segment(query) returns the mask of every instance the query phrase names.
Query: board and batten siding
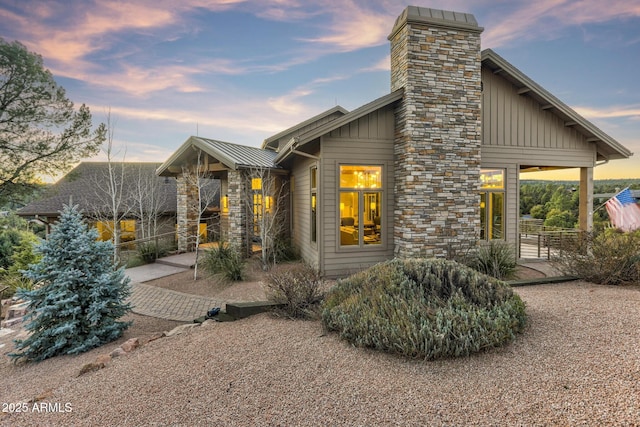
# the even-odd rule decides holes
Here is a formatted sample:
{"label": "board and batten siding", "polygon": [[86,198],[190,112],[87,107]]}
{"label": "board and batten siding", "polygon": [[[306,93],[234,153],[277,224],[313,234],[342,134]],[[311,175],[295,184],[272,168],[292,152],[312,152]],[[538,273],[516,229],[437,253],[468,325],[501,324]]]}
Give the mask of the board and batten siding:
{"label": "board and batten siding", "polygon": [[[393,236],[394,184],[394,170],[393,142],[395,121],[392,108],[384,107],[337,129],[322,137],[321,144],[322,149],[321,172],[321,226],[319,232],[319,238],[323,243],[321,258],[321,269],[324,276],[335,277],[350,274],[380,262],[393,258],[394,248]],[[339,164],[383,165],[383,213],[382,222],[383,232],[381,245],[369,245],[363,248],[341,248],[339,242]]]}
{"label": "board and batten siding", "polygon": [[[291,171],[291,175],[294,179],[292,200],[293,204],[293,222],[292,239],[294,247],[298,249],[303,260],[316,269],[320,269],[318,246],[321,242],[311,243],[311,230],[310,226],[311,222],[310,179],[310,170],[314,165],[318,166],[316,160],[304,157],[298,157],[294,163]],[[318,204],[322,205],[319,199]]]}
{"label": "board and batten siding", "polygon": [[482,99],[482,162],[501,162],[532,166],[587,167],[593,167],[596,159],[596,145],[587,142],[586,137],[570,126],[565,126],[564,121],[550,110],[546,110],[534,99],[526,95],[519,95],[516,87],[498,74],[494,74],[490,70],[482,69],[483,90]]}
{"label": "board and batten siding", "polygon": [[537,101],[528,96],[518,94],[517,88],[501,76],[483,68],[482,73],[483,90],[482,99],[482,131],[481,168],[502,169],[506,170],[505,195],[505,240],[517,247],[519,227],[519,174],[522,166],[531,167],[559,167],[570,168],[593,167],[597,158],[596,145],[586,142],[586,137],[570,126],[565,126],[565,122],[551,111],[543,109]]}

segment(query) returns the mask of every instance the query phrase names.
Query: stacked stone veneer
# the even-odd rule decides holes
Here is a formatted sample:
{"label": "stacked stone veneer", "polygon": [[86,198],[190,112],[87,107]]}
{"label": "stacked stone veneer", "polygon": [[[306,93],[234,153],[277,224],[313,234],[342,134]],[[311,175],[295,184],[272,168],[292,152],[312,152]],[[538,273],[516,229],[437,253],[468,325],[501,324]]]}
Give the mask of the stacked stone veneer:
{"label": "stacked stone veneer", "polygon": [[398,18],[391,36],[391,90],[404,89],[404,96],[396,111],[395,160],[395,189],[394,232],[395,254],[399,257],[430,256],[450,256],[475,244],[480,228],[479,200],[481,129],[481,84],[480,29],[472,15],[410,7]]}
{"label": "stacked stone veneer", "polygon": [[248,227],[247,200],[246,202],[248,179],[242,171],[243,170],[228,171],[227,193],[228,197],[228,225],[227,236],[229,244],[248,252],[250,247],[249,244],[247,231]]}
{"label": "stacked stone veneer", "polygon": [[178,250],[182,252],[194,250],[196,232],[198,232],[198,210],[199,206],[198,201],[198,188],[193,182],[194,180],[186,174],[177,175],[177,222]]}

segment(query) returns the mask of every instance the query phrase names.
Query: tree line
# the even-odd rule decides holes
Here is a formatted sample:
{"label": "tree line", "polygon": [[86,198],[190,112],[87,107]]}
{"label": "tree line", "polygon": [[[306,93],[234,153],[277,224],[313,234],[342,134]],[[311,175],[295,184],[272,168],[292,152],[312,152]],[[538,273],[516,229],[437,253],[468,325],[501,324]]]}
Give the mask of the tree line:
{"label": "tree line", "polygon": [[[579,181],[547,181],[521,180],[520,185],[520,216],[543,220],[545,226],[568,228],[576,228],[579,220],[579,203],[580,185]],[[594,194],[614,194],[628,187],[632,189],[640,189],[640,179],[613,179],[609,180],[594,180]],[[608,223],[609,219],[605,208],[600,206],[608,199],[594,200],[594,208],[593,221],[596,228],[601,227]]]}

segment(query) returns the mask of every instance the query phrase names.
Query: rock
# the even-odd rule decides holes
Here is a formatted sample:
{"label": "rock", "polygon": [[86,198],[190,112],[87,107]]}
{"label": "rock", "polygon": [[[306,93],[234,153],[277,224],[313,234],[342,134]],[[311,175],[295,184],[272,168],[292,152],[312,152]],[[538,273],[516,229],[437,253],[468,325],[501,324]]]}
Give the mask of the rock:
{"label": "rock", "polygon": [[201,325],[198,323],[189,323],[191,324],[186,324],[175,327],[175,328],[168,332],[165,332],[165,336],[168,337],[181,334],[188,330]]}
{"label": "rock", "polygon": [[121,348],[126,352],[130,352],[134,350],[138,347],[139,347],[140,343],[138,338],[131,338],[121,345]]}
{"label": "rock", "polygon": [[156,333],[150,337],[147,341],[147,343],[157,340],[161,338],[165,337],[165,333],[163,332],[161,333]]}
{"label": "rock", "polygon": [[105,366],[109,363],[111,362],[111,356],[107,354],[102,354],[97,357],[95,361],[96,364],[102,364]]}
{"label": "rock", "polygon": [[78,375],[78,377],[91,372],[97,371],[104,368],[106,364],[102,363],[97,363],[93,362],[91,363],[85,364],[81,369]]}
{"label": "rock", "polygon": [[126,351],[124,350],[120,347],[118,347],[110,353],[110,356],[113,358],[121,356],[126,355]]}

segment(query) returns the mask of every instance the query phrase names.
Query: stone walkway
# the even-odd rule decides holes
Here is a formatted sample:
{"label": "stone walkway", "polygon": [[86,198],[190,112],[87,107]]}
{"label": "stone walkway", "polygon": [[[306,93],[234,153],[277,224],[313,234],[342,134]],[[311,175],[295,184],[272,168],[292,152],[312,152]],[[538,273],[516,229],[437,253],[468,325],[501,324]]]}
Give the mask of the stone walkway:
{"label": "stone walkway", "polygon": [[163,258],[156,263],[130,268],[125,271],[130,278],[132,292],[128,301],[133,305],[132,312],[143,315],[170,320],[190,322],[197,318],[205,315],[213,307],[224,307],[224,302],[209,298],[175,291],[144,284],[143,282],[178,273],[190,269],[195,260],[195,253],[186,253]]}
{"label": "stone walkway", "polygon": [[211,298],[193,295],[165,289],[141,283],[132,283],[132,293],[129,301],[133,306],[132,311],[137,314],[170,320],[190,322],[197,318],[205,315],[210,308],[219,307],[224,307],[224,303]]}

